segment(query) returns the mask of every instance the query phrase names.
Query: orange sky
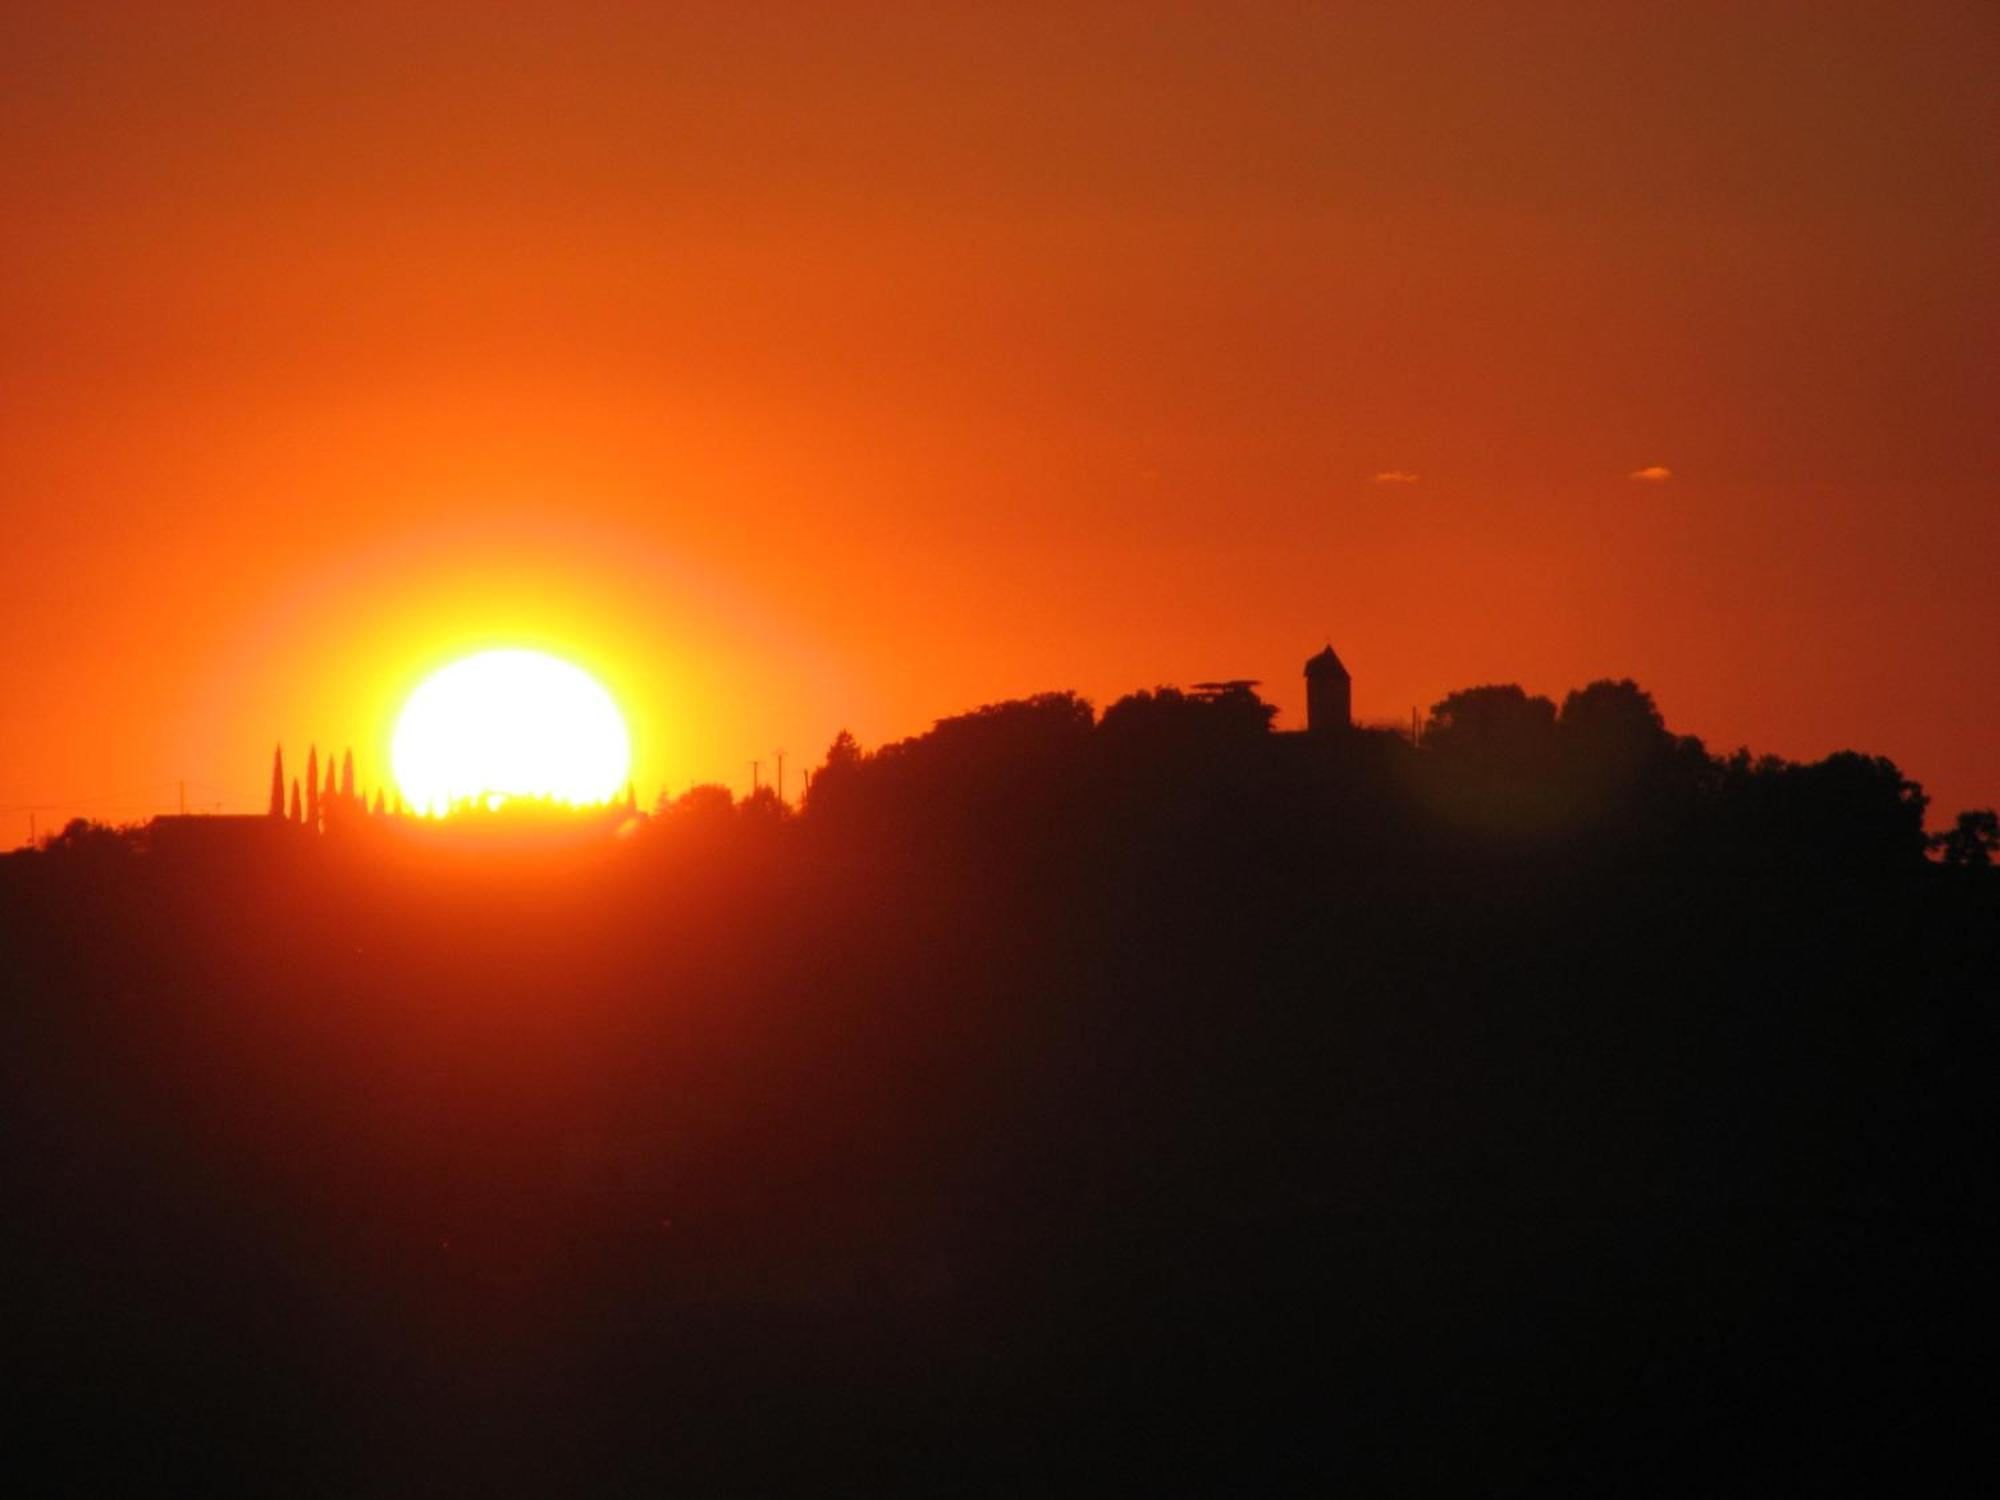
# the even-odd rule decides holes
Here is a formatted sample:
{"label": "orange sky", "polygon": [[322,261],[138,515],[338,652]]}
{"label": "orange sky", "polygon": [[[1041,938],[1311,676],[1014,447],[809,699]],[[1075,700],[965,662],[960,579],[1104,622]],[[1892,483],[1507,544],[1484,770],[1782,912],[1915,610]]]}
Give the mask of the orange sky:
{"label": "orange sky", "polygon": [[1458,686],[1507,679],[1553,695],[1601,674],[1637,676],[1681,731],[1803,758],[1848,745],[1892,755],[1949,810],[2000,801],[2000,360],[1995,288],[2000,11],[1989,5],[1290,5],[422,6],[9,6],[0,27],[0,492],[9,568],[0,604],[0,844],[77,813],[129,820],[175,804],[262,807],[271,741],[353,743],[365,781],[382,767],[394,705],[422,671],[475,642],[540,643],[598,670],[632,713],[642,790],[747,777],[780,744],[808,765],[843,724],[872,744],[999,696],[1253,675],[1297,723],[1303,657],[1331,637],[1355,674],[1358,714],[1398,717]]}

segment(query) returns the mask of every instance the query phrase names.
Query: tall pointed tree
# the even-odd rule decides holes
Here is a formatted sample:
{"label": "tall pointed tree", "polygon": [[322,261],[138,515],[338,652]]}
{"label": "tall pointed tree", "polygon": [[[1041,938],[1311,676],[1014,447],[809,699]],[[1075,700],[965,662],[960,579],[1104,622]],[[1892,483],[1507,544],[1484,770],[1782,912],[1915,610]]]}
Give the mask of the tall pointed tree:
{"label": "tall pointed tree", "polygon": [[321,827],[316,745],[311,745],[309,749],[305,775],[305,820],[307,825],[317,831]]}
{"label": "tall pointed tree", "polygon": [[351,803],[355,797],[353,757],[351,747],[344,751],[341,770],[340,794],[343,801]]}
{"label": "tall pointed tree", "polygon": [[291,783],[289,810],[289,819],[294,824],[300,824],[305,820],[302,808],[300,785],[296,776]]}
{"label": "tall pointed tree", "polygon": [[374,797],[372,811],[373,816],[379,818],[385,816],[385,803],[383,791],[378,785]]}
{"label": "tall pointed tree", "polygon": [[330,828],[340,822],[340,811],[337,805],[337,791],[333,759],[330,754],[325,769],[324,783],[320,793],[321,825],[323,830]]}
{"label": "tall pointed tree", "polygon": [[268,815],[274,819],[282,819],[285,814],[285,794],[286,786],[284,773],[282,747],[278,745],[274,750],[269,798]]}

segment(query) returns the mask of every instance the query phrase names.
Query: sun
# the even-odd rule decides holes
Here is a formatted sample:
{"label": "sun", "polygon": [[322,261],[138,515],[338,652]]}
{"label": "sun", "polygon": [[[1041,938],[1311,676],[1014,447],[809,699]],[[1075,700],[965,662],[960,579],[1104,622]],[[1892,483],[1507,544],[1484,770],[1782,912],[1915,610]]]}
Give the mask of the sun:
{"label": "sun", "polygon": [[624,720],[609,692],[581,668],[541,651],[499,648],[463,658],[435,672],[414,690],[400,712],[391,743],[391,768],[404,799],[419,812],[436,816],[473,799],[493,808],[512,798],[546,799],[580,806],[608,802],[624,790],[630,771],[630,740]]}

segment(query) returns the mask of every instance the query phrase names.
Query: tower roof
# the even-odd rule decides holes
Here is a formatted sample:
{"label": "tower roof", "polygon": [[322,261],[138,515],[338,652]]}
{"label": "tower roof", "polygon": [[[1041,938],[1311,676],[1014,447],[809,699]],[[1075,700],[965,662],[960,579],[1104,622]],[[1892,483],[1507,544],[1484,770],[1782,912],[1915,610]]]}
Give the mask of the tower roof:
{"label": "tower roof", "polygon": [[1305,665],[1305,673],[1308,677],[1327,676],[1349,677],[1349,674],[1329,642],[1322,651],[1309,658]]}

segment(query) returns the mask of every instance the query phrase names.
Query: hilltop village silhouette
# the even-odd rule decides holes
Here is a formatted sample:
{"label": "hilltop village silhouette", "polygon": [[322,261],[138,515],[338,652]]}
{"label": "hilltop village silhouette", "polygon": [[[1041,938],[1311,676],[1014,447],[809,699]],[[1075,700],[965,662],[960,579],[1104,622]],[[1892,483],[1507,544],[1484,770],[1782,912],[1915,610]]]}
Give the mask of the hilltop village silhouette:
{"label": "hilltop village silhouette", "polygon": [[1021,1493],[1102,1472],[1113,1489],[1317,1492],[1330,1467],[1362,1488],[1623,1492],[1639,1461],[1667,1494],[1754,1469],[1829,1491],[1871,1464],[1904,1475],[1953,1431],[1984,1432],[1970,1306],[1987,1279],[1987,1000],[2000,899],[1990,810],[1927,839],[1923,790],[1887,759],[1846,751],[1809,763],[1707,751],[1629,679],[1593,681],[1555,701],[1503,683],[1449,693],[1415,726],[1355,723],[1352,676],[1330,645],[1306,662],[1307,723],[1283,733],[1248,679],[1135,691],[1101,708],[1063,691],[985,705],[873,750],[839,734],[798,804],[701,785],[655,803],[415,816],[313,748],[296,783],[274,755],[267,813],[66,831],[0,863],[0,944],[15,1285],[31,1291],[8,1333],[34,1390],[21,1427],[87,1489],[123,1493],[179,1466],[252,1493],[304,1465],[326,1493],[379,1491],[386,1454],[427,1455],[409,1488],[505,1493],[810,1492],[863,1458],[883,1493]]}
{"label": "hilltop village silhouette", "polygon": [[[574,839],[738,813],[752,819],[801,817],[829,827],[862,815],[899,826],[921,816],[952,817],[969,784],[1020,789],[1023,810],[1065,778],[1081,789],[1116,774],[1126,795],[1152,793],[1242,807],[1268,800],[1339,804],[1352,825],[1403,826],[1411,836],[1466,835],[1499,840],[1649,836],[1765,850],[1814,849],[1835,858],[1904,861],[1930,854],[1946,865],[1988,867],[2000,852],[2000,818],[1990,809],[1966,809],[1942,832],[1925,833],[1926,794],[1887,759],[1844,750],[1807,765],[1742,751],[1715,756],[1697,738],[1670,733],[1651,696],[1629,679],[1603,679],[1569,693],[1560,705],[1509,683],[1460,689],[1405,722],[1355,720],[1352,675],[1330,642],[1303,663],[1307,707],[1303,728],[1279,730],[1252,677],[1134,691],[1099,711],[1072,692],[1048,692],[941,719],[927,732],[868,751],[842,730],[793,803],[762,779],[742,799],[723,784],[703,783],[642,808],[634,783],[602,804],[480,793],[455,801],[442,817],[415,814],[397,792],[359,787],[351,748],[336,758],[310,746],[302,776],[287,777],[283,745],[274,748],[264,814],[178,813],[119,830],[78,820],[34,846],[53,850],[114,840],[160,852],[249,847],[301,833],[339,837],[397,830],[473,835],[502,831]],[[1079,810],[1062,804],[1048,816],[1070,818]]]}
{"label": "hilltop village silhouette", "polygon": [[[1421,822],[1497,838],[1599,835],[1634,827],[1764,846],[1821,845],[1898,860],[1930,853],[1951,866],[1987,866],[2000,854],[2000,820],[1991,809],[1969,809],[1936,835],[1923,831],[1927,796],[1887,759],[1843,751],[1806,766],[1743,751],[1713,757],[1699,739],[1670,733],[1650,695],[1629,679],[1599,680],[1555,703],[1510,684],[1463,688],[1405,722],[1355,720],[1352,675],[1330,641],[1304,662],[1305,726],[1280,730],[1253,677],[1135,691],[1099,712],[1072,693],[1045,693],[942,719],[926,733],[867,752],[843,730],[794,803],[761,779],[742,799],[721,784],[701,784],[642,808],[634,783],[604,803],[578,805],[550,798],[477,794],[457,800],[442,817],[418,816],[392,791],[358,787],[351,747],[336,759],[310,746],[302,776],[287,777],[282,743],[274,751],[264,814],[163,814],[132,830],[112,830],[77,819],[42,848],[117,837],[159,851],[246,846],[297,833],[342,837],[377,830],[509,831],[574,837],[735,810],[753,818],[807,815],[838,823],[862,803],[882,808],[921,793],[943,811],[960,796],[941,782],[959,774],[1000,786],[1068,756],[1074,773],[1090,779],[1086,739],[1116,749],[1131,787],[1159,786],[1160,772],[1200,745],[1239,753],[1228,775],[1204,785],[1180,782],[1177,797],[1242,796],[1227,783],[1248,774],[1258,795],[1343,799],[1350,818],[1393,821],[1398,805]],[[1261,746],[1277,758],[1257,771],[1240,754]]]}
{"label": "hilltop village silhouette", "polygon": [[[268,802],[265,814],[187,813],[157,815],[146,824],[153,837],[171,843],[261,836],[275,824],[314,833],[339,835],[394,820],[401,825],[422,820],[406,808],[401,794],[376,785],[372,793],[357,789],[353,748],[343,750],[337,764],[329,753],[322,768],[317,745],[309,746],[302,776],[287,777],[282,743],[273,749]],[[450,817],[509,826],[526,820],[583,822],[615,827],[626,819],[642,816],[635,783],[628,781],[622,796],[600,804],[575,805],[515,796],[505,799],[506,817],[495,817],[504,804],[480,795],[467,797],[449,810]],[[1352,729],[1352,677],[1329,642],[1306,662],[1307,722],[1303,733],[1320,737]],[[1255,704],[1256,678],[1195,683],[1189,695],[1194,701],[1212,705]]]}

